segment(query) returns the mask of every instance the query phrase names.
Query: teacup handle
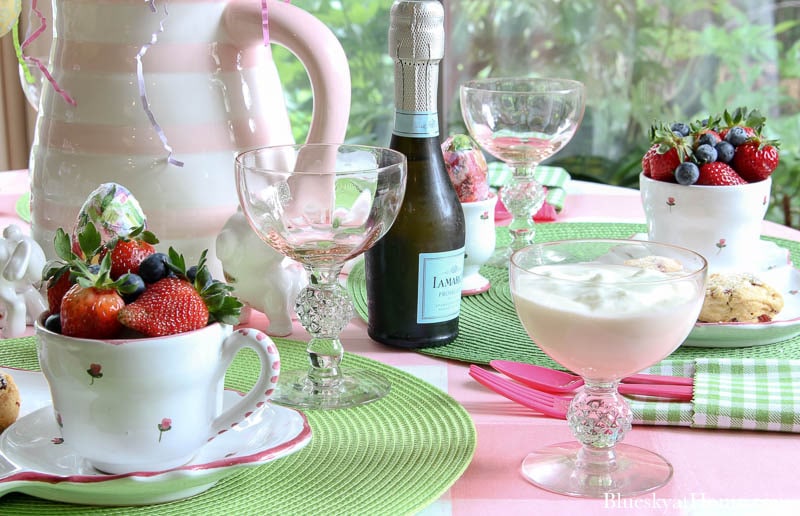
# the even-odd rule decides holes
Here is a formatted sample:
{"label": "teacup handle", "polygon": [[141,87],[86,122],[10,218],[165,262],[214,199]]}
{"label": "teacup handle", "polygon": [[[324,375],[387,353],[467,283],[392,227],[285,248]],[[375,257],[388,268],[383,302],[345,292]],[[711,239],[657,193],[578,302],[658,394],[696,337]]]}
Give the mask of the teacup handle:
{"label": "teacup handle", "polygon": [[271,397],[277,384],[280,370],[280,360],[277,348],[273,341],[264,333],[252,328],[242,328],[235,331],[224,340],[222,348],[222,356],[220,362],[223,367],[223,371],[227,369],[238,351],[244,348],[249,348],[255,351],[259,356],[261,367],[259,379],[251,390],[231,407],[216,417],[212,423],[208,441],[213,440],[217,436],[236,426],[258,409],[265,405]]}

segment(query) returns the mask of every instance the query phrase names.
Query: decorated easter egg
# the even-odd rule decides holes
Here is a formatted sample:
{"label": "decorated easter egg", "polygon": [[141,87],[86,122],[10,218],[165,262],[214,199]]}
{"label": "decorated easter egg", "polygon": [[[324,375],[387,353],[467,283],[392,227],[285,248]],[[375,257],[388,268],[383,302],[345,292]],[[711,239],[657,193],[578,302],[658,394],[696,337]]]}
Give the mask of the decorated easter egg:
{"label": "decorated easter egg", "polygon": [[79,212],[73,233],[73,242],[77,241],[77,235],[81,233],[88,224],[93,224],[100,234],[102,244],[117,236],[126,237],[135,229],[141,226],[146,227],[146,217],[134,195],[125,187],[116,183],[104,183],[90,193]]}

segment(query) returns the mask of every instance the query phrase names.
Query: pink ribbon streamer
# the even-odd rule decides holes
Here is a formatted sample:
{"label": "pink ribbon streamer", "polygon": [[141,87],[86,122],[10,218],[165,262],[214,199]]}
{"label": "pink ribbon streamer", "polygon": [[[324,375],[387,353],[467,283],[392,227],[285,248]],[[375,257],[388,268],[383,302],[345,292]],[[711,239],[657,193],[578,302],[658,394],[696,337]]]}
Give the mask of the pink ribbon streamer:
{"label": "pink ribbon streamer", "polygon": [[[261,0],[262,12],[262,29],[264,44],[265,48],[270,46],[269,28],[268,13],[268,0]],[[290,3],[290,0],[283,0],[287,3]]]}
{"label": "pink ribbon streamer", "polygon": [[[136,56],[137,66],[137,75],[138,87],[143,108],[147,117],[162,143],[164,148],[168,154],[167,159],[168,163],[180,167],[185,164],[173,157],[173,150],[169,144],[166,136],[163,130],[156,120],[150,108],[149,101],[147,96],[144,76],[143,71],[142,59],[150,47],[157,43],[158,39],[158,35],[164,31],[163,22],[169,15],[166,3],[164,4],[164,16],[159,22],[159,29],[151,35],[150,42],[143,45]],[[149,5],[151,12],[157,13],[157,9],[155,5],[155,0],[145,0]]]}
{"label": "pink ribbon streamer", "polygon": [[49,72],[44,64],[38,59],[34,57],[24,55],[24,50],[45,31],[47,26],[46,19],[37,6],[37,0],[32,0],[31,10],[40,21],[39,27],[21,44],[20,49],[23,59],[27,62],[34,64],[53,87],[56,92],[69,104],[73,106],[77,105],[76,101],[62,88]]}

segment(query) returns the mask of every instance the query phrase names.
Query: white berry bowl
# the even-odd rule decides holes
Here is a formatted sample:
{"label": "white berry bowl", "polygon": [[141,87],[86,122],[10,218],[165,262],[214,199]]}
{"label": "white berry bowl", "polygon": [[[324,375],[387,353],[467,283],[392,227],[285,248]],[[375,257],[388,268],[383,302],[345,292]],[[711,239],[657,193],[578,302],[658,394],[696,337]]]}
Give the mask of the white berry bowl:
{"label": "white berry bowl", "polygon": [[764,246],[761,240],[762,224],[770,199],[771,177],[759,182],[736,185],[717,186],[685,185],[654,180],[640,173],[640,192],[646,218],[649,240],[672,244],[693,250],[703,255],[709,263],[709,269],[716,272],[760,269]]}

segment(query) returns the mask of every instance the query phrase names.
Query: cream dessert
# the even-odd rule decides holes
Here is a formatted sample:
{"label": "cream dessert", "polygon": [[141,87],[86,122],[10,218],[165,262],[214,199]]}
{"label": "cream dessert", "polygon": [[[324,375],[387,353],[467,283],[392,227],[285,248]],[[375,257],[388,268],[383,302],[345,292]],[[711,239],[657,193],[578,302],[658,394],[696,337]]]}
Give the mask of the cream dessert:
{"label": "cream dessert", "polygon": [[535,266],[527,272],[516,271],[512,278],[512,292],[517,313],[528,334],[541,349],[557,362],[586,378],[594,380],[614,380],[637,372],[664,358],[680,345],[692,329],[703,301],[703,284],[696,276],[678,272],[666,272],[638,267],[603,263],[577,263]]}

